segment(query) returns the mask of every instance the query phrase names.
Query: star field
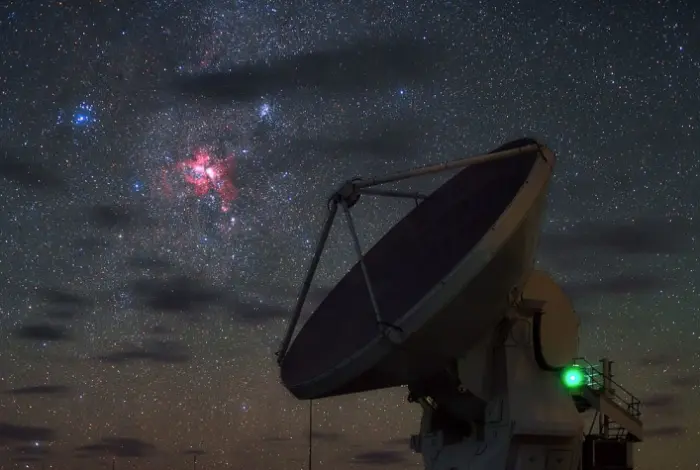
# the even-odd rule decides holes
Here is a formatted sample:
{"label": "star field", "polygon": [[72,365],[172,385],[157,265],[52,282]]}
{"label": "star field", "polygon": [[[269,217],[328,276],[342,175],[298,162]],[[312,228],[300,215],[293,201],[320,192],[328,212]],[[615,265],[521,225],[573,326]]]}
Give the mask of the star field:
{"label": "star field", "polygon": [[[51,468],[97,468],[112,461],[135,468],[185,468],[195,455],[201,468],[301,469],[307,464],[308,403],[297,403],[280,384],[274,356],[323,221],[326,197],[342,181],[480,153],[527,134],[541,137],[558,155],[538,262],[566,287],[582,317],[581,352],[592,362],[605,355],[616,361],[617,380],[642,400],[647,438],[636,455],[639,470],[686,469],[700,467],[700,414],[700,323],[698,319],[700,210],[700,8],[691,2],[491,1],[227,1],[75,2],[10,0],[0,4],[0,202],[0,470],[44,464]],[[419,407],[406,403],[404,390],[389,390],[314,402],[314,460],[318,468],[347,469],[379,464],[387,468],[422,468],[405,439],[419,427]],[[367,199],[353,213],[366,248],[412,207],[411,202]],[[315,282],[312,305],[356,262],[347,231],[335,229]],[[387,44],[397,36],[401,45],[373,63],[366,44]],[[411,182],[411,189],[431,190],[438,180]]]}

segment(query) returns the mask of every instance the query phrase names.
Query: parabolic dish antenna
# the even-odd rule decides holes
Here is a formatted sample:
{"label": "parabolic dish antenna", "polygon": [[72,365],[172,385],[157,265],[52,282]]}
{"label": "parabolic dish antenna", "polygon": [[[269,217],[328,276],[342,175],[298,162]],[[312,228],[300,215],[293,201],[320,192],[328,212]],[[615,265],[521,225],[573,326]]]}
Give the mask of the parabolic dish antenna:
{"label": "parabolic dish antenna", "polygon": [[[579,319],[564,291],[547,273],[534,269],[535,254],[554,160],[553,152],[535,140],[522,138],[486,154],[382,177],[350,180],[329,198],[329,212],[292,318],[278,353],[282,382],[298,399],[312,399],[405,385],[409,388],[409,401],[419,403],[423,411],[419,435],[411,436],[411,448],[422,455],[426,470],[590,470],[604,468],[631,468],[632,443],[641,441],[643,432],[638,400],[612,380],[611,361],[603,360],[602,370],[578,358]],[[293,334],[338,207],[343,209],[359,260],[318,306],[292,343]],[[365,254],[361,248],[350,210],[363,194],[415,198],[422,201],[390,230]],[[460,171],[429,196],[373,188],[379,185],[451,169]],[[595,408],[600,433],[584,437],[582,412]],[[612,421],[618,434],[612,436]]]}
{"label": "parabolic dish antenna", "polygon": [[403,385],[420,380],[440,370],[451,359],[463,354],[501,321],[513,299],[510,295],[524,283],[533,267],[547,189],[555,156],[548,148],[531,139],[523,139],[505,145],[488,154],[419,170],[387,179],[350,181],[331,198],[331,213],[338,204],[348,209],[369,186],[443,170],[451,166],[462,169],[412,210],[372,247],[323,300],[286,351],[284,345],[279,355],[283,384],[299,399],[310,399]]}

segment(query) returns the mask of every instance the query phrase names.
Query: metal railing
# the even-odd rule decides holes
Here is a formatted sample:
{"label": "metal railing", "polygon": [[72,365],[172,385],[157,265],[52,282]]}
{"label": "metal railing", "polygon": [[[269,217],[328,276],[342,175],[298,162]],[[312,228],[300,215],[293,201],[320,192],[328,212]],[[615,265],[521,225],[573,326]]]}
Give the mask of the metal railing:
{"label": "metal railing", "polygon": [[625,440],[626,436],[627,436],[628,432],[623,426],[615,422],[611,422],[608,426],[609,437],[616,440]]}
{"label": "metal railing", "polygon": [[[625,410],[634,417],[637,418],[641,416],[641,401],[630,392],[612,379],[612,376],[605,376],[599,367],[582,358],[576,358],[574,364],[583,369],[587,387],[592,390],[598,393],[606,393],[618,407]],[[610,385],[609,390],[605,390],[606,383]]]}

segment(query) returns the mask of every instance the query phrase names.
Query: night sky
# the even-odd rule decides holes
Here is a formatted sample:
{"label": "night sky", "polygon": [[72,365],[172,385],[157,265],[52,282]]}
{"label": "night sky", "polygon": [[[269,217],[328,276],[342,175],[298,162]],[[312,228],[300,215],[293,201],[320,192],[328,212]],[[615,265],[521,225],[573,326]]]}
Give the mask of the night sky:
{"label": "night sky", "polygon": [[[582,317],[582,353],[593,361],[606,354],[616,361],[617,380],[645,401],[647,438],[636,455],[640,470],[692,469],[700,465],[700,321],[698,317],[700,206],[700,7],[691,1],[366,1],[332,0],[72,1],[6,0],[0,4],[0,201],[0,469],[44,461],[55,468],[100,468],[117,456],[117,468],[188,468],[194,454],[205,469],[301,469],[306,461],[307,404],[296,402],[280,384],[274,355],[322,222],[326,196],[341,181],[484,152],[525,134],[541,137],[558,155],[539,261],[569,290]],[[419,407],[405,403],[405,390],[392,390],[315,402],[315,459],[319,468],[419,468],[419,459],[410,452],[406,438],[418,430]],[[410,201],[364,201],[354,213],[366,247],[412,206]],[[355,261],[347,232],[336,230],[310,300],[316,303]],[[411,185],[435,188],[436,179]]]}

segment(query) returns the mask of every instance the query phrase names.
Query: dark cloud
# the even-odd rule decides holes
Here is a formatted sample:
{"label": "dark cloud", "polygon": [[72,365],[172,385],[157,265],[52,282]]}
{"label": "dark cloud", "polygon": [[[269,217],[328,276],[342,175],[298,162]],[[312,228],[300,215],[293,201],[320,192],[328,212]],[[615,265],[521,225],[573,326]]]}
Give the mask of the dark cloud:
{"label": "dark cloud", "polygon": [[601,280],[582,282],[570,282],[563,284],[563,288],[572,298],[580,298],[598,295],[610,295],[639,294],[657,291],[663,289],[668,286],[667,280],[659,276],[645,275],[638,275],[636,276],[620,276]]}
{"label": "dark cloud", "polygon": [[127,258],[127,265],[131,267],[136,269],[151,270],[167,270],[172,269],[173,265],[170,261],[162,259],[158,257],[153,257],[145,256],[139,255],[141,256],[134,256]]}
{"label": "dark cloud", "polygon": [[171,334],[175,331],[173,329],[164,325],[156,325],[149,329],[149,333],[152,335],[166,335]]}
{"label": "dark cloud", "polygon": [[231,319],[245,323],[262,324],[275,319],[287,318],[290,313],[288,308],[267,303],[256,299],[250,300],[243,300],[228,292],[208,285],[200,279],[184,276],[180,276],[169,279],[163,280],[140,280],[132,284],[132,291],[144,306],[153,311],[189,315],[191,319],[196,319],[195,315],[206,313],[210,308],[222,308],[229,312]]}
{"label": "dark cloud", "polygon": [[91,300],[78,294],[64,290],[52,288],[42,288],[38,290],[39,296],[45,301],[51,304],[63,306],[73,306],[75,307],[89,305]]}
{"label": "dark cloud", "polygon": [[39,441],[53,441],[56,433],[51,428],[27,426],[23,426],[0,422],[0,441],[32,442]]}
{"label": "dark cloud", "polygon": [[[227,308],[232,314],[232,318],[236,321],[253,324],[264,324],[274,320],[283,319],[290,319],[297,297],[289,298],[286,305],[276,304],[267,301],[263,298],[250,298],[244,299],[233,296],[227,302]],[[311,313],[330,292],[331,287],[320,288],[312,289],[307,296],[303,311],[305,313]]]}
{"label": "dark cloud", "polygon": [[667,426],[662,426],[647,428],[644,431],[645,437],[652,438],[656,437],[659,438],[664,438],[679,437],[687,432],[687,428],[679,425],[665,425]]}
{"label": "dark cloud", "polygon": [[678,356],[661,353],[657,354],[652,354],[643,356],[639,359],[639,363],[641,366],[660,367],[665,367],[677,363],[679,359]]}
{"label": "dark cloud", "polygon": [[263,324],[276,319],[282,319],[287,318],[291,315],[291,311],[285,307],[271,305],[260,302],[250,302],[232,301],[229,305],[233,318],[238,321],[255,324]]}
{"label": "dark cloud", "polygon": [[656,393],[645,398],[641,399],[642,406],[646,409],[653,409],[659,411],[668,411],[679,404],[679,398],[677,395],[666,393]]}
{"label": "dark cloud", "polygon": [[10,458],[13,462],[22,463],[28,463],[41,462],[42,458],[38,456],[15,456]]}
{"label": "dark cloud", "polygon": [[2,393],[8,394],[15,395],[62,395],[67,393],[71,390],[69,387],[61,385],[41,385],[37,386],[32,386],[19,388],[8,390]]}
{"label": "dark cloud", "polygon": [[55,191],[66,189],[66,183],[59,173],[39,164],[30,162],[20,157],[21,152],[17,152],[6,149],[0,149],[0,177],[6,180],[25,187]]}
{"label": "dark cloud", "polygon": [[183,455],[198,456],[204,455],[207,453],[203,450],[201,449],[190,449],[182,452]]}
{"label": "dark cloud", "polygon": [[[164,280],[150,279],[145,279],[134,282],[131,286],[131,291],[141,304],[152,311],[187,315],[190,320],[197,320],[198,316],[209,312],[226,311],[232,320],[244,323],[257,324],[263,324],[276,319],[287,319],[291,313],[290,307],[272,304],[258,298],[239,298],[233,293],[211,286],[198,278],[186,276],[179,276]],[[310,299],[308,304],[312,304],[314,299]]]}
{"label": "dark cloud", "polygon": [[696,374],[692,374],[690,375],[686,375],[674,377],[669,380],[672,385],[679,388],[694,388],[700,386],[700,375]]}
{"label": "dark cloud", "polygon": [[50,454],[50,450],[45,447],[41,447],[25,445],[26,446],[19,446],[12,449],[13,454],[17,455],[28,456],[35,456],[33,457],[42,456],[46,456]]}
{"label": "dark cloud", "polygon": [[15,336],[20,339],[39,341],[53,341],[57,342],[62,341],[70,341],[72,338],[65,327],[43,323],[35,324],[20,326],[15,332]]}
{"label": "dark cloud", "polygon": [[353,457],[353,462],[368,465],[377,465],[377,466],[394,464],[397,463],[401,463],[405,461],[404,453],[396,451],[382,450],[378,451],[372,451],[359,454]]}
{"label": "dark cloud", "polygon": [[283,59],[250,63],[233,68],[228,71],[180,78],[173,83],[175,92],[187,95],[203,97],[218,101],[243,101],[258,100],[261,96],[284,93],[296,90],[307,89],[336,93],[343,93],[382,88],[421,81],[427,78],[441,54],[441,47],[405,38],[396,38],[390,41],[373,39],[362,41],[332,50],[319,51]]}
{"label": "dark cloud", "polygon": [[[358,129],[343,133],[339,132],[332,135],[322,135],[315,138],[294,139],[287,148],[291,153],[297,154],[315,151],[340,158],[356,155],[368,155],[377,157],[398,158],[407,158],[417,152],[425,142],[425,124],[414,120],[403,120],[396,122],[382,123],[368,130]],[[354,137],[339,137],[348,133]]]}
{"label": "dark cloud", "polygon": [[191,358],[189,350],[184,344],[177,341],[152,340],[144,343],[142,347],[133,346],[123,350],[112,352],[98,358],[105,363],[118,364],[140,361],[148,361],[157,363],[178,364],[188,362]]}
{"label": "dark cloud", "polygon": [[149,308],[156,311],[180,313],[192,313],[196,310],[209,305],[219,304],[225,297],[225,293],[205,284],[202,280],[185,276],[179,276],[164,280],[141,280],[133,283],[132,288],[135,295]]}
{"label": "dark cloud", "polygon": [[98,228],[110,230],[131,228],[137,226],[148,226],[151,222],[143,207],[138,205],[100,204],[91,208],[87,215],[88,221],[93,225]]}
{"label": "dark cloud", "polygon": [[700,233],[700,224],[691,220],[679,217],[667,218],[645,217],[630,221],[615,223],[608,223],[601,221],[587,222],[578,224],[568,231],[556,233],[546,232],[542,234],[540,243],[543,254],[547,255],[568,256],[580,250],[600,250],[620,254],[671,254],[688,252],[693,247],[693,237]]}
{"label": "dark cloud", "polygon": [[86,445],[77,448],[76,451],[83,455],[90,454],[94,456],[108,456],[129,458],[150,456],[157,450],[154,445],[135,438],[115,437],[108,438],[103,438],[100,442]]}
{"label": "dark cloud", "polygon": [[63,321],[67,321],[72,320],[76,318],[80,315],[76,310],[64,309],[53,309],[46,312],[47,318],[54,320]]}

